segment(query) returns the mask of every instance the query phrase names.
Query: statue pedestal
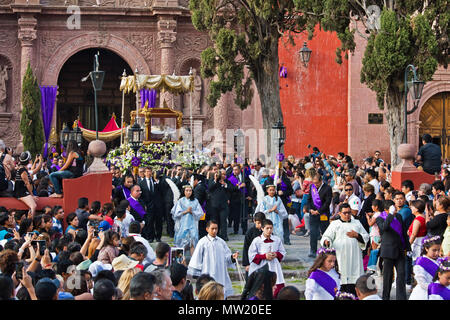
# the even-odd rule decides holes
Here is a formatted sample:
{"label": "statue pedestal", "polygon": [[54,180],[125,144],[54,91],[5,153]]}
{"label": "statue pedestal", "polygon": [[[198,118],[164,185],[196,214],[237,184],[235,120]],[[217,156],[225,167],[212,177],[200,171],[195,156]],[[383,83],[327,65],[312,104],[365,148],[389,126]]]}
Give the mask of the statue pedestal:
{"label": "statue pedestal", "polygon": [[87,171],[87,173],[100,173],[109,172],[108,168],[104,163],[100,157],[106,153],[106,145],[103,141],[99,140],[93,140],[95,141],[91,141],[88,147],[88,154],[92,155],[94,158],[94,160],[90,166]]}
{"label": "statue pedestal", "polygon": [[435,176],[427,173],[423,171],[417,169],[413,164],[414,158],[415,160],[416,149],[415,145],[411,144],[401,144],[398,148],[398,154],[402,161],[392,172],[391,183],[392,187],[396,189],[401,190],[401,183],[406,180],[411,180],[414,184],[415,191],[416,189],[417,191],[421,183],[427,183],[431,184],[435,180]]}

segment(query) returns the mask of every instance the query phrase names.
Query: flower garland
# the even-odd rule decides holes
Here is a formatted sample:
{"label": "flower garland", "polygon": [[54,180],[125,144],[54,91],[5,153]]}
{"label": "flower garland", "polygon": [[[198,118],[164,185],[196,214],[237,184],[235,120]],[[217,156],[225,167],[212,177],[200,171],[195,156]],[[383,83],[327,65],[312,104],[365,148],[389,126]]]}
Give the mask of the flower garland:
{"label": "flower garland", "polygon": [[112,150],[107,154],[106,159],[107,163],[114,166],[124,172],[134,166],[149,166],[156,170],[159,170],[166,167],[170,168],[176,165],[180,165],[196,169],[205,163],[211,163],[212,159],[208,154],[197,151],[193,153],[188,151],[184,145],[170,142],[166,143],[154,143],[142,146],[136,154],[129,146],[125,144],[118,148]]}

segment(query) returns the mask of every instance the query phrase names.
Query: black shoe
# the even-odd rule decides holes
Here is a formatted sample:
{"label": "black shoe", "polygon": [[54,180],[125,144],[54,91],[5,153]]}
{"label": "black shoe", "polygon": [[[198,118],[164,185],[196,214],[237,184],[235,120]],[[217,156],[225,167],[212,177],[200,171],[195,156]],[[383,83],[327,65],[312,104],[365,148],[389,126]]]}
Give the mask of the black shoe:
{"label": "black shoe", "polygon": [[153,243],[154,241],[154,239],[149,239],[148,241],[149,243]]}
{"label": "black shoe", "polygon": [[161,239],[156,239],[156,242],[161,242]]}
{"label": "black shoe", "polygon": [[308,257],[313,258],[317,257],[316,256],[314,253],[310,253],[308,256]]}
{"label": "black shoe", "polygon": [[287,241],[283,244],[287,245],[291,245],[291,242],[289,241]]}

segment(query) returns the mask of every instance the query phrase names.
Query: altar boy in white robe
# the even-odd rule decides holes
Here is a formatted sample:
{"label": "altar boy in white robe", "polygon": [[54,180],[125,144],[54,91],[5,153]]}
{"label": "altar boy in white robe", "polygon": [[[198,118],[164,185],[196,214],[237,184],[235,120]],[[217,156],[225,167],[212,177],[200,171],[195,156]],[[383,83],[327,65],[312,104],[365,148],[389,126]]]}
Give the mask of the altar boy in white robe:
{"label": "altar boy in white robe", "polygon": [[369,235],[360,222],[352,217],[350,205],[344,202],[339,208],[339,214],[340,218],[331,222],[320,240],[322,246],[335,248],[337,260],[341,277],[341,292],[347,292],[356,295],[355,287],[356,281],[364,272],[362,252],[364,250],[369,239]]}
{"label": "altar boy in white robe", "polygon": [[272,234],[273,230],[273,222],[269,219],[267,219],[262,222],[262,235],[255,238],[249,248],[248,255],[251,262],[248,273],[249,277],[252,273],[268,264],[269,271],[275,272],[277,276],[276,284],[276,288],[273,295],[276,299],[277,294],[284,286],[285,282],[280,262],[286,254],[286,251],[283,245],[281,238]]}
{"label": "altar boy in white robe", "polygon": [[223,285],[225,289],[224,298],[233,294],[233,290],[231,280],[228,273],[228,268],[234,266],[240,252],[231,253],[231,251],[224,240],[217,236],[218,230],[218,223],[214,220],[209,220],[207,223],[206,230],[208,234],[199,240],[189,263],[188,268],[188,274],[194,276],[198,276],[201,274],[207,274],[214,278],[215,281]]}

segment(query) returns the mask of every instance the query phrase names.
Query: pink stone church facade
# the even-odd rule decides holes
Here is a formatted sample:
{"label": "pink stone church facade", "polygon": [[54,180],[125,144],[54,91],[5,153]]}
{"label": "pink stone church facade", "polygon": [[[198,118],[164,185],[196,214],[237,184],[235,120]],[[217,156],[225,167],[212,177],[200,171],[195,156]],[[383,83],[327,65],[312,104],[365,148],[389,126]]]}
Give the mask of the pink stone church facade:
{"label": "pink stone church facade", "polygon": [[[119,122],[120,116],[121,94],[118,88],[123,70],[130,74],[136,70],[142,74],[168,74],[187,75],[191,68],[199,71],[201,51],[212,44],[207,34],[198,32],[191,23],[187,0],[0,0],[0,72],[2,67],[6,69],[7,77],[0,78],[0,94],[3,86],[6,98],[0,101],[0,138],[9,146],[20,147],[21,136],[19,130],[21,103],[21,81],[29,61],[40,86],[59,86],[52,126],[58,133],[64,122],[73,122],[78,116],[86,127],[92,126],[92,84],[79,82],[92,69],[93,53],[101,50],[100,69],[104,68],[109,79],[105,79],[104,89],[98,94],[101,118],[99,130],[114,112]],[[358,81],[364,44],[361,38],[355,53],[341,71],[346,85],[342,90],[343,104],[342,109],[345,133],[342,148],[335,150],[327,144],[317,146],[328,153],[347,152],[357,159],[367,156],[375,148],[381,150],[385,159],[389,160],[389,140],[385,121],[379,125],[368,125],[368,113],[382,113],[376,105],[373,93]],[[234,105],[232,93],[224,94],[215,108],[210,108],[206,101],[209,85],[208,79],[201,79],[196,86],[197,97],[192,116],[194,130],[205,132],[212,127],[219,130],[225,135],[225,129],[263,129],[259,98],[256,94],[252,103],[244,112]],[[431,82],[427,84],[418,111],[409,117],[409,141],[417,144],[421,123],[421,110],[428,100],[438,94],[450,92],[450,76],[448,71],[440,68]],[[288,131],[287,151],[298,157],[310,151],[297,146],[297,141],[309,141],[311,137],[327,129],[321,124],[317,126],[317,132],[301,131],[301,123],[305,118],[295,118],[299,123],[299,131]],[[191,119],[185,97],[164,93],[157,99],[160,106],[164,99],[170,107],[183,112],[183,125],[189,127]],[[321,58],[334,59],[334,50],[325,57],[319,46],[314,48],[309,68],[315,68],[316,73],[329,71],[321,69]],[[293,125],[286,118],[290,117],[288,110],[307,103],[300,95],[288,103],[281,101],[286,124]],[[125,122],[129,122],[129,111],[133,109],[137,100],[132,95],[126,99]],[[289,90],[299,90],[305,86],[305,78],[296,78]],[[317,88],[327,84],[321,78],[308,80]],[[300,63],[287,66],[290,75],[295,74]],[[297,52],[301,46],[303,39],[298,44]]]}

